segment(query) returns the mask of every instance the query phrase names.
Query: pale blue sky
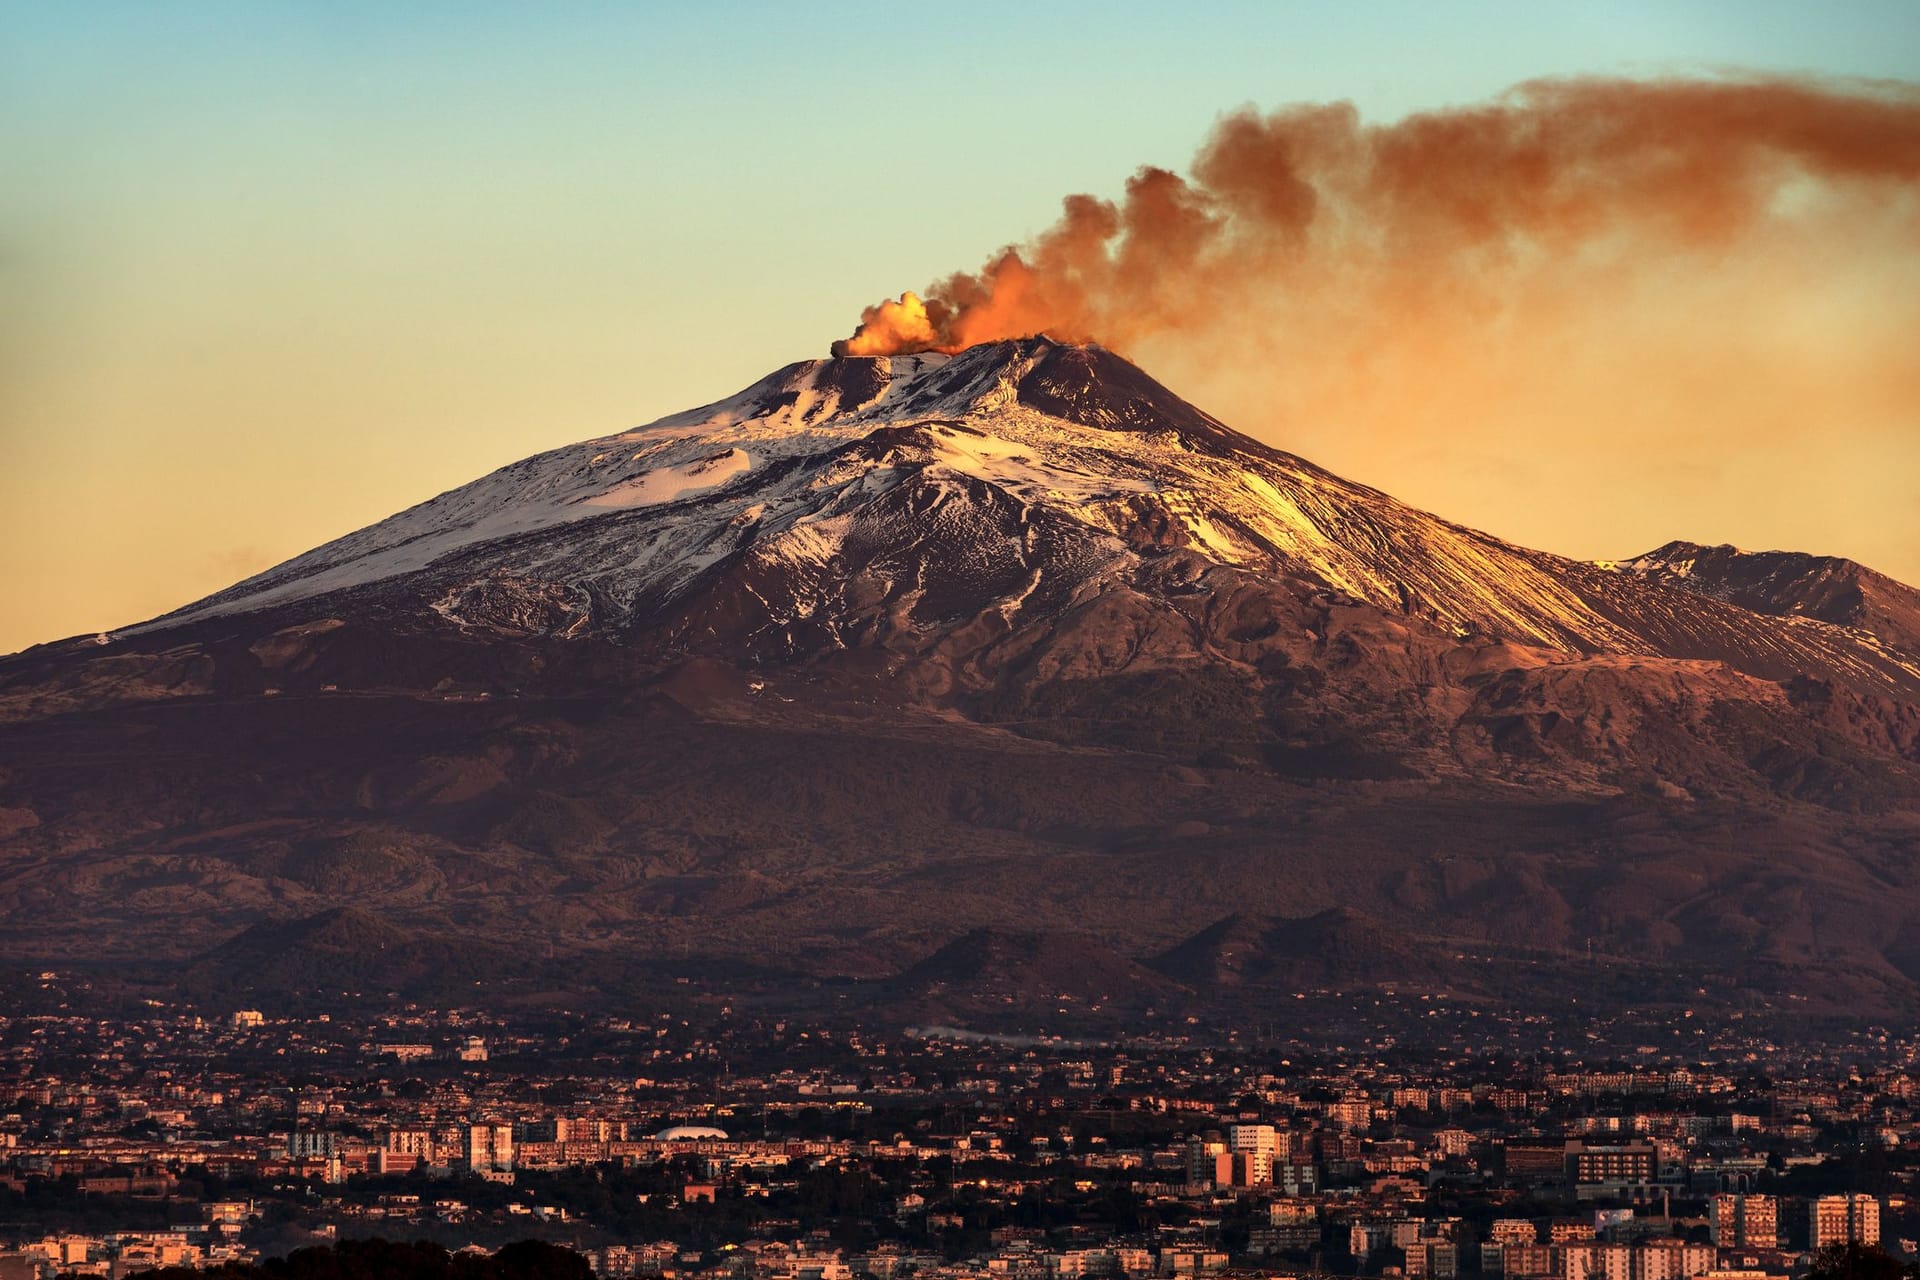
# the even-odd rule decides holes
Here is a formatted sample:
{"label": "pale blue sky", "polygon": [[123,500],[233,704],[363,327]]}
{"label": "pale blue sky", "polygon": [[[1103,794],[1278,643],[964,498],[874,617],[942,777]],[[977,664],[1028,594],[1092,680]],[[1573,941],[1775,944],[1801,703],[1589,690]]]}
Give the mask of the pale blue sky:
{"label": "pale blue sky", "polygon": [[1910,3],[1306,4],[988,3],[944,9],[856,4],[599,5],[0,3],[0,548],[0,650],[149,615],[538,448],[611,430],[726,393],[779,363],[824,352],[870,301],[963,267],[1049,223],[1067,192],[1111,193],[1143,162],[1181,168],[1222,111],[1349,98],[1371,119],[1486,98],[1525,78],[1574,74],[1642,76],[1732,68],[1920,79],[1920,7]]}

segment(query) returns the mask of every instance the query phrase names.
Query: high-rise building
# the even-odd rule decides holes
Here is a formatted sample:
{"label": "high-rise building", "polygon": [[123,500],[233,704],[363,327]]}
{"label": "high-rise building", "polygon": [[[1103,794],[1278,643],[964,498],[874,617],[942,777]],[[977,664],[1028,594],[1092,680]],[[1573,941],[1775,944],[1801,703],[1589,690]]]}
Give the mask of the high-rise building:
{"label": "high-rise building", "polygon": [[573,1135],[568,1117],[549,1117],[544,1119],[517,1122],[513,1127],[515,1141],[523,1143],[544,1143],[567,1142]]}
{"label": "high-rise building", "polygon": [[476,1172],[512,1169],[514,1160],[513,1130],[511,1125],[482,1123],[467,1126],[464,1134],[465,1160],[468,1168]]}
{"label": "high-rise building", "polygon": [[1235,1151],[1257,1151],[1272,1155],[1277,1150],[1277,1131],[1272,1124],[1241,1124],[1230,1125],[1227,1132],[1228,1146]]}
{"label": "high-rise building", "polygon": [[1860,1193],[1817,1197],[1810,1203],[1810,1245],[1816,1250],[1830,1245],[1847,1243],[1876,1244],[1880,1239],[1880,1204],[1874,1196]]}
{"label": "high-rise building", "polygon": [[1548,1245],[1513,1243],[1500,1246],[1500,1270],[1510,1280],[1536,1280],[1556,1274],[1559,1249]]}
{"label": "high-rise building", "polygon": [[1232,1183],[1232,1155],[1226,1143],[1215,1137],[1195,1137],[1189,1141],[1187,1149],[1187,1183],[1192,1186],[1214,1186]]}
{"label": "high-rise building", "polygon": [[1716,1260],[1714,1246],[1687,1243],[1677,1238],[1646,1240],[1635,1246],[1633,1258],[1633,1280],[1684,1280],[1702,1275],[1713,1268]]}
{"label": "high-rise building", "polygon": [[1235,1124],[1228,1127],[1228,1146],[1234,1157],[1233,1179],[1234,1185],[1251,1186],[1270,1185],[1273,1181],[1273,1171],[1277,1144],[1275,1127],[1265,1124]]}
{"label": "high-rise building", "polygon": [[296,1131],[285,1135],[285,1152],[289,1158],[299,1160],[332,1157],[339,1149],[339,1135],[332,1132]]}
{"label": "high-rise building", "polygon": [[1405,1274],[1412,1280],[1455,1280],[1459,1272],[1458,1246],[1452,1240],[1438,1239],[1421,1239],[1408,1246],[1405,1253],[1406,1263]]}
{"label": "high-rise building", "polygon": [[1273,1165],[1271,1156],[1266,1153],[1257,1151],[1239,1151],[1231,1153],[1231,1185],[1242,1187],[1259,1187],[1272,1185],[1273,1180]]}
{"label": "high-rise building", "polygon": [[1712,1235],[1715,1245],[1722,1248],[1751,1248],[1772,1249],[1778,1246],[1778,1204],[1772,1196],[1730,1194],[1714,1196],[1711,1206]]}
{"label": "high-rise building", "polygon": [[1342,1101],[1328,1104],[1325,1111],[1330,1122],[1348,1129],[1364,1129],[1371,1123],[1373,1104],[1364,1096],[1350,1096]]}
{"label": "high-rise building", "polygon": [[424,1129],[395,1128],[388,1131],[384,1146],[386,1150],[398,1154],[412,1155],[427,1163],[432,1163],[435,1152],[435,1145],[431,1131]]}

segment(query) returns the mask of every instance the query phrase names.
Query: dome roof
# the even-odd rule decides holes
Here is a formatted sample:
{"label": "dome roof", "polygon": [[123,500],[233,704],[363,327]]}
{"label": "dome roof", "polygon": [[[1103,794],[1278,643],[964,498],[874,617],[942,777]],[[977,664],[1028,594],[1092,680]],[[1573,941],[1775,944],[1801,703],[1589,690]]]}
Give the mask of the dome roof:
{"label": "dome roof", "polygon": [[709,1139],[726,1140],[729,1136],[725,1131],[715,1127],[698,1125],[678,1125],[664,1129],[655,1135],[658,1140],[678,1140]]}

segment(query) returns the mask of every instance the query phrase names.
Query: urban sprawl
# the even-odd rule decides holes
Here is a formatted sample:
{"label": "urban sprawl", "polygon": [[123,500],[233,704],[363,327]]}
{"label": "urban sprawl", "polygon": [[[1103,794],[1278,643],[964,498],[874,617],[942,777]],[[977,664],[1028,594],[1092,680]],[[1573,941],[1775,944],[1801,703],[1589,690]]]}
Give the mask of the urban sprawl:
{"label": "urban sprawl", "polygon": [[1788,1047],[1729,1022],[1710,1032],[1680,1016],[1646,1044],[1611,1043],[1590,1029],[1558,1032],[1437,1001],[1370,1028],[1357,1022],[1343,1043],[1193,1028],[1124,1039],[989,1035],[942,1027],[874,1029],[739,1013],[721,1001],[632,1018],[414,1011],[296,1016],[154,1007],[146,1017],[53,1012],[0,1019],[0,1280],[123,1276],[151,1268],[252,1260],[320,1242],[380,1236],[482,1250],[533,1236],[577,1249],[600,1275],[796,1280],[1345,1275],[1532,1280],[1748,1280],[1804,1274],[1821,1248],[1856,1241],[1911,1259],[1920,1225],[1911,1205],[1920,1144],[1916,1045],[1880,1030],[1851,1032],[1839,1044]]}

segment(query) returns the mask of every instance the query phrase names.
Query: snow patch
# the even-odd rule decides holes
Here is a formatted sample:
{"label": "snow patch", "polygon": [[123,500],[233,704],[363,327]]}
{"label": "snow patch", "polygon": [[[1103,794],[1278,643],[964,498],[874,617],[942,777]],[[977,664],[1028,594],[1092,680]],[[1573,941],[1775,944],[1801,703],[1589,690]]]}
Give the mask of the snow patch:
{"label": "snow patch", "polygon": [[745,449],[733,448],[687,464],[650,470],[583,500],[582,505],[601,508],[636,508],[670,502],[723,486],[752,470],[752,457]]}
{"label": "snow patch", "polygon": [[824,565],[840,553],[852,523],[851,516],[838,516],[821,519],[801,520],[775,536],[761,541],[754,548],[765,559],[795,565]]}
{"label": "snow patch", "polygon": [[1127,493],[1154,493],[1159,487],[1147,476],[1104,472],[1076,464],[1074,457],[1030,443],[995,435],[934,428],[938,462],[944,469],[988,482],[1028,499],[1062,498],[1075,502],[1085,502]]}

